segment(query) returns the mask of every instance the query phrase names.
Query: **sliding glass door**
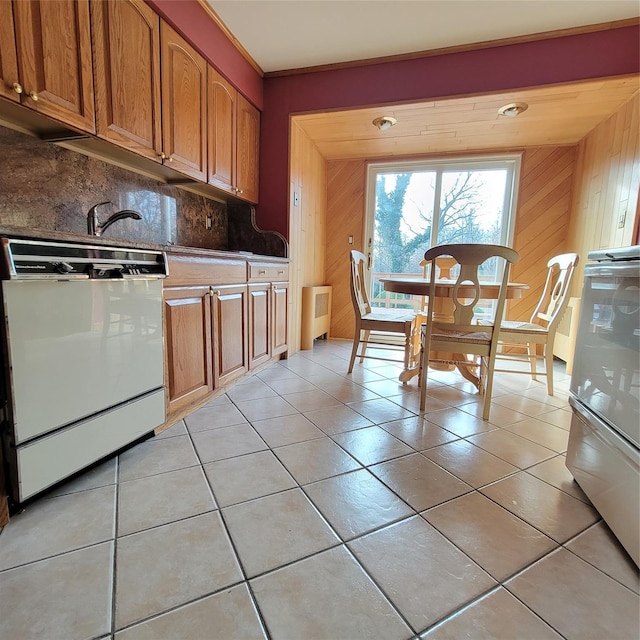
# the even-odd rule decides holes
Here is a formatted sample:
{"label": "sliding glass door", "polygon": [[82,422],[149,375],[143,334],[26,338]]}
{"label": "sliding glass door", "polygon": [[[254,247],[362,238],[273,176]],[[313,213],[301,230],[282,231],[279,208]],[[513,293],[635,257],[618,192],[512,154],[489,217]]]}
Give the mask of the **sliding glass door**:
{"label": "sliding glass door", "polygon": [[[462,243],[484,243],[512,245],[515,210],[516,188],[520,156],[510,156],[445,160],[434,162],[407,162],[388,164],[371,164],[368,169],[368,192],[365,236],[366,242],[365,248],[371,268],[371,301],[373,306],[413,306],[410,299],[389,297],[379,283],[379,278],[392,274],[423,275],[423,268],[420,264],[427,248],[439,244]],[[486,277],[493,280],[497,275],[494,265],[485,265]]]}

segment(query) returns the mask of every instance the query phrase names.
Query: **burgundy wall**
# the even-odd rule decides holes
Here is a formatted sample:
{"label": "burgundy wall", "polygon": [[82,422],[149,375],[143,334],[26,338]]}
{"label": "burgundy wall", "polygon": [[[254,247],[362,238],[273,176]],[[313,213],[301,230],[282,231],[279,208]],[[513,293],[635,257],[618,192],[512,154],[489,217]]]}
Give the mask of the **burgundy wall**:
{"label": "burgundy wall", "polygon": [[151,7],[178,31],[250,101],[259,109],[263,109],[263,92],[262,77],[237,50],[224,33],[211,19],[203,7],[195,0],[145,0]]}
{"label": "burgundy wall", "polygon": [[288,238],[288,161],[289,117],[296,113],[378,105],[498,91],[635,73],[640,70],[640,26],[627,27],[545,40],[387,63],[264,79],[264,107],[261,123],[260,176],[260,202],[255,215],[261,229],[278,231]]}

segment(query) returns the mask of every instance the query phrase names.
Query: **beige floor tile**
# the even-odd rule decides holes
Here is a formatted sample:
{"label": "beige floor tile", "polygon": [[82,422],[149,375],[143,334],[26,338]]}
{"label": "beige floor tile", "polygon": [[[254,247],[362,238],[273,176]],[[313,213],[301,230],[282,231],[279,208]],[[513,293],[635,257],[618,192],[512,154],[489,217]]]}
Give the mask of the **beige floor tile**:
{"label": "beige floor tile", "polygon": [[298,411],[303,413],[320,410],[332,406],[340,406],[341,402],[318,388],[312,391],[305,391],[294,393],[288,393],[282,397]]}
{"label": "beige floor tile", "polygon": [[87,470],[81,474],[67,481],[43,495],[45,499],[101,487],[111,485],[115,485],[117,480],[117,457],[114,457]]}
{"label": "beige floor tile", "polygon": [[421,640],[459,640],[463,638],[493,639],[544,640],[560,640],[561,636],[545,623],[507,591],[501,587],[471,604],[430,631],[420,636]]}
{"label": "beige floor tile", "polygon": [[410,417],[415,414],[384,398],[383,398],[348,404],[350,407],[373,422],[377,424],[389,421]]}
{"label": "beige floor tile", "polygon": [[329,438],[324,438],[298,443],[274,449],[274,452],[299,484],[303,485],[353,470],[361,468],[360,464],[345,452]]}
{"label": "beige floor tile", "polygon": [[341,382],[327,383],[322,383],[322,389],[341,402],[348,403],[359,402],[379,398],[380,396],[358,384],[348,381],[343,378]]}
{"label": "beige floor tile", "polygon": [[[504,427],[526,418],[526,414],[519,412],[507,407],[499,405],[494,402],[492,402],[488,424],[497,427]],[[482,403],[477,402],[461,405],[457,408],[478,418],[482,419],[483,409]]]}
{"label": "beige floor tile", "polygon": [[279,380],[275,380],[269,383],[269,387],[275,392],[280,395],[290,394],[308,391],[315,391],[319,390],[316,386],[307,380],[306,380],[297,376],[294,378],[290,378]]}
{"label": "beige floor tile", "polygon": [[325,434],[303,415],[297,413],[295,414],[251,422],[254,428],[271,448],[278,447],[313,439],[324,437]]}
{"label": "beige floor tile", "polygon": [[364,428],[334,435],[333,439],[360,463],[365,466],[413,453],[413,449],[377,425]]}
{"label": "beige floor tile", "polygon": [[457,440],[422,452],[425,456],[474,488],[478,488],[518,471],[516,467],[465,440]]}
{"label": "beige floor tile", "polygon": [[482,493],[558,542],[563,543],[599,520],[599,515],[592,507],[574,498],[554,487],[524,472],[520,472],[481,489]]}
{"label": "beige floor tile", "polygon": [[519,394],[507,394],[493,399],[493,404],[509,408],[530,417],[536,417],[553,410],[557,407],[542,401],[532,399]]}
{"label": "beige floor tile", "polygon": [[479,493],[473,492],[422,513],[424,518],[498,581],[502,581],[557,547],[557,543],[523,521]]}
{"label": "beige floor tile", "polygon": [[116,628],[120,629],[131,624],[208,594],[240,581],[242,577],[237,561],[218,512],[205,514],[124,537],[119,539],[117,544],[116,591]]}
{"label": "beige floor tile", "polygon": [[[269,384],[257,377],[253,377],[248,380],[234,386],[227,390],[226,394],[233,402],[237,402],[249,400],[257,398],[273,397],[278,394]],[[299,379],[297,377],[292,380]]]}
{"label": "beige floor tile", "polygon": [[360,366],[357,359],[351,374],[346,373],[347,366],[345,369],[345,375],[346,379],[355,383],[362,384],[369,381],[381,380],[386,377],[364,367]]}
{"label": "beige floor tile", "polygon": [[418,516],[389,526],[348,543],[350,549],[416,631],[421,631],[496,585],[495,581],[435,529]]}
{"label": "beige floor tile", "polygon": [[296,373],[283,366],[279,362],[257,373],[256,377],[268,384],[272,381],[285,379],[288,378],[293,378],[298,377]]}
{"label": "beige floor tile", "polygon": [[78,638],[93,638],[109,633],[111,626],[111,601],[113,562],[113,542],[108,542],[78,550],[4,572],[0,576],[0,637],[9,640],[68,640]]}
{"label": "beige floor tile", "polygon": [[200,466],[184,469],[121,483],[118,494],[118,535],[121,536],[165,524],[210,511],[217,507]]}
{"label": "beige floor tile", "polygon": [[155,440],[160,439],[177,436],[183,435],[187,435],[186,425],[184,420],[179,420],[179,421],[170,426],[170,427],[155,435]]}
{"label": "beige floor tile", "polygon": [[189,604],[115,634],[115,640],[165,640],[219,638],[226,640],[256,640],[267,639],[247,586],[243,584]]}
{"label": "beige floor tile", "polygon": [[527,569],[504,585],[507,589],[567,639],[588,639],[628,640],[640,637],[640,600],[636,594],[568,551],[561,548]]}
{"label": "beige floor tile", "polygon": [[508,431],[504,429],[501,429],[469,437],[468,440],[477,446],[519,468],[523,469],[555,456],[556,452]]}
{"label": "beige floor tile", "polygon": [[240,411],[232,403],[226,404],[209,404],[189,415],[184,419],[188,429],[191,433],[246,423],[247,421]]}
{"label": "beige floor tile", "polygon": [[544,481],[587,504],[591,504],[588,498],[574,479],[572,474],[566,466],[566,459],[564,455],[560,455],[528,468],[526,472]]}
{"label": "beige floor tile", "polygon": [[569,432],[564,429],[549,424],[539,419],[533,418],[528,418],[506,428],[509,431],[559,453],[565,452],[568,444]]}
{"label": "beige floor tile", "polygon": [[409,393],[417,393],[419,389],[414,385],[404,384],[396,378],[375,381],[363,382],[362,386],[366,389],[373,392],[379,397],[388,398],[394,396],[403,395]]}
{"label": "beige floor tile", "polygon": [[569,430],[571,421],[572,413],[570,409],[557,409],[540,415],[538,419],[553,425],[564,429]]}
{"label": "beige floor tile", "polygon": [[443,385],[439,387],[431,388],[428,393],[429,397],[439,400],[449,406],[455,406],[467,403],[474,400],[477,395],[477,390],[470,394],[457,387]]}
{"label": "beige floor tile", "polygon": [[189,436],[178,436],[178,437],[155,440],[155,439],[148,440],[126,451],[119,456],[119,481],[122,482],[166,472],[198,465],[198,460]]}
{"label": "beige floor tile", "polygon": [[260,420],[294,414],[297,413],[296,409],[285,400],[278,395],[273,397],[261,398],[237,402],[237,407],[249,421]]}
{"label": "beige floor tile", "polygon": [[210,462],[267,449],[268,447],[253,428],[248,424],[241,424],[196,433],[192,435],[194,445],[202,463]]}
{"label": "beige floor tile", "polygon": [[467,437],[476,434],[483,433],[498,428],[493,424],[459,409],[450,407],[428,414],[426,419],[431,423],[447,430],[459,437]]}
{"label": "beige floor tile", "polygon": [[349,407],[345,406],[332,406],[325,409],[305,413],[305,416],[325,433],[331,435],[373,425],[371,421]]}
{"label": "beige floor tile", "polygon": [[219,506],[223,507],[242,502],[295,487],[296,483],[279,461],[274,454],[269,451],[258,452],[205,464],[204,469],[210,483]]}
{"label": "beige floor tile", "polygon": [[601,521],[588,529],[569,542],[564,546],[587,562],[634,591],[636,594],[640,594],[640,571],[633,561],[615,537],[607,525]]}
{"label": "beige floor tile", "polygon": [[338,547],[252,580],[251,584],[268,630],[274,640],[369,640],[376,638],[387,640],[406,640],[413,634],[385,597],[344,547]]}
{"label": "beige floor tile", "polygon": [[371,472],[388,486],[412,507],[417,511],[426,509],[471,491],[471,487],[423,456],[417,453],[412,455],[375,465],[370,468]]}
{"label": "beige floor tile", "polygon": [[9,523],[3,528],[0,538],[0,570],[13,567],[109,540],[114,537],[115,523],[115,503],[116,489],[114,485],[37,501],[10,519]]}
{"label": "beige floor tile", "polygon": [[223,509],[223,515],[246,575],[250,578],[323,550],[338,543],[339,539],[326,523],[300,489],[293,489],[288,491],[246,502]]}
{"label": "beige floor tile", "polygon": [[418,451],[429,449],[436,446],[457,440],[458,436],[430,422],[429,419],[421,416],[416,416],[400,420],[384,423],[380,426],[385,430]]}
{"label": "beige floor tile", "polygon": [[367,470],[360,470],[330,478],[305,486],[305,492],[323,515],[344,540],[353,538],[400,519],[414,514],[413,510],[409,507]]}

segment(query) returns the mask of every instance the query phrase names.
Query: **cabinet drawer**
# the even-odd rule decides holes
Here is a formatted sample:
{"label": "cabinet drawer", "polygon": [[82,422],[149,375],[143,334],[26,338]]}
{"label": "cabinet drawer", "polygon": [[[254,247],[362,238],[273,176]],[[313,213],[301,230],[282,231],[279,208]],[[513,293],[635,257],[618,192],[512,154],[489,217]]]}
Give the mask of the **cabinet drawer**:
{"label": "cabinet drawer", "polygon": [[267,282],[288,281],[289,277],[289,265],[287,264],[259,263],[257,262],[249,263],[249,282]]}
{"label": "cabinet drawer", "polygon": [[224,284],[246,284],[247,273],[245,260],[229,258],[214,258],[173,254],[168,254],[169,274],[165,282],[165,286],[177,286],[184,285],[188,286]]}

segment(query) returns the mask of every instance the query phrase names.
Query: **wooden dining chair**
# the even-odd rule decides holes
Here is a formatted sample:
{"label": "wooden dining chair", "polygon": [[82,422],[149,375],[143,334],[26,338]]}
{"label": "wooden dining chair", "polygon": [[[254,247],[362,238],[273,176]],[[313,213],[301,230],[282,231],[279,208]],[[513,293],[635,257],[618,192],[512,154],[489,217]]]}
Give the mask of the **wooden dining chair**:
{"label": "wooden dining chair", "polygon": [[[557,328],[569,301],[569,293],[579,259],[577,253],[565,253],[551,258],[547,263],[547,276],[541,297],[528,322],[512,321],[502,321],[500,330],[499,351],[496,358],[499,366],[501,362],[528,362],[530,366],[528,370],[514,368],[494,369],[495,372],[516,373],[530,375],[535,380],[538,375],[547,376],[547,394],[553,397],[553,349]],[[540,361],[544,361],[544,371],[539,371],[536,364]],[[542,345],[542,355],[537,354],[538,345]],[[521,352],[524,346],[527,350],[526,355]]]}
{"label": "wooden dining chair", "polygon": [[[426,252],[424,258],[431,263],[431,273],[435,273],[436,259],[440,256],[452,256],[460,266],[452,294],[452,314],[449,318],[435,312],[435,303],[427,306],[427,321],[422,331],[422,345],[420,363],[420,411],[425,409],[429,362],[452,364],[460,368],[479,368],[480,392],[483,396],[483,419],[488,420],[490,411],[494,366],[498,345],[499,329],[503,315],[511,265],[519,260],[518,252],[508,247],[486,244],[452,244],[435,246]],[[474,310],[480,299],[480,282],[482,265],[493,257],[502,262],[502,274],[499,292],[495,307],[494,324],[485,326],[474,324]],[[436,300],[436,281],[432,278],[429,289],[429,299]]]}
{"label": "wooden dining chair", "polygon": [[[416,314],[410,310],[398,309],[376,308],[371,307],[365,284],[366,255],[353,249],[350,253],[351,271],[351,294],[355,318],[355,331],[348,373],[352,372],[356,358],[359,357],[361,363],[367,358],[396,362],[400,362],[399,358],[385,357],[377,354],[377,350],[388,351],[402,351],[404,369],[407,370],[412,364],[411,338]],[[375,355],[367,355],[368,346],[373,346],[375,350]]]}

